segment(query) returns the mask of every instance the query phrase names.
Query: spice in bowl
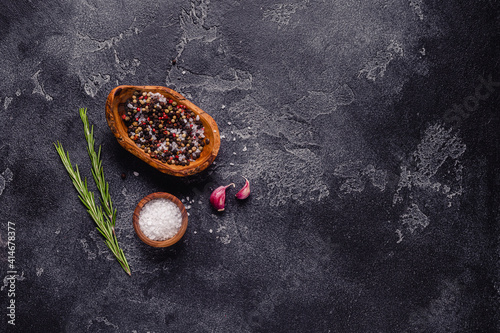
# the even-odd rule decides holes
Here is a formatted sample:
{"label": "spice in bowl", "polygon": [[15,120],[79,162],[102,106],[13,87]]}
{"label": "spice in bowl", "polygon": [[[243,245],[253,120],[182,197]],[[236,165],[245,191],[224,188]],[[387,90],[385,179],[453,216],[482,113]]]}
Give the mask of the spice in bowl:
{"label": "spice in bowl", "polygon": [[171,201],[163,198],[159,198],[148,202],[142,209],[139,215],[139,225],[145,236],[154,241],[162,241],[173,237],[177,234],[181,227],[182,221],[182,217],[181,212],[177,205]]}
{"label": "spice in bowl", "polygon": [[210,144],[209,139],[205,137],[205,129],[201,121],[200,116],[196,114],[186,106],[170,99],[159,93],[136,91],[126,103],[125,112],[122,116],[126,126],[129,138],[133,140],[137,146],[152,158],[168,164],[186,166],[200,157],[205,145]]}
{"label": "spice in bowl", "polygon": [[187,212],[184,206],[180,200],[171,194],[163,192],[157,192],[144,197],[135,208],[133,216],[133,223],[137,236],[145,243],[154,247],[166,247],[174,244],[182,238],[187,228],[188,220]]}

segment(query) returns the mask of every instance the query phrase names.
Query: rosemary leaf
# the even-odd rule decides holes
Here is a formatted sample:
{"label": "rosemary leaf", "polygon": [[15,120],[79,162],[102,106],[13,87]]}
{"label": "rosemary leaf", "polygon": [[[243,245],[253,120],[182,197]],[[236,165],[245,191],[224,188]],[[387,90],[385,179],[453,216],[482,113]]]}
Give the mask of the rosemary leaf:
{"label": "rosemary leaf", "polygon": [[114,228],[116,221],[117,210],[113,208],[108,183],[105,182],[100,152],[96,154],[94,147],[93,127],[89,127],[88,119],[86,115],[86,109],[80,109],[80,115],[84,124],[85,137],[87,141],[87,149],[92,165],[92,173],[101,197],[101,202],[102,208],[96,204],[93,193],[88,190],[86,177],[83,181],[77,165],[73,168],[68,152],[65,152],[61,143],[54,144],[62,162],[70,177],[81,201],[87,209],[87,211],[94,221],[98,230],[104,238],[106,244],[127,274],[132,275],[125,256],[121,248],[119,247]]}
{"label": "rosemary leaf", "polygon": [[84,132],[87,143],[87,150],[91,161],[92,169],[92,174],[101,197],[101,204],[105,212],[113,222],[116,212],[113,208],[111,197],[109,193],[109,185],[105,180],[101,157],[101,145],[98,149],[98,153],[96,153],[94,146],[95,144],[93,126],[90,126],[87,115],[87,109],[83,108],[79,109],[80,116],[84,126]]}

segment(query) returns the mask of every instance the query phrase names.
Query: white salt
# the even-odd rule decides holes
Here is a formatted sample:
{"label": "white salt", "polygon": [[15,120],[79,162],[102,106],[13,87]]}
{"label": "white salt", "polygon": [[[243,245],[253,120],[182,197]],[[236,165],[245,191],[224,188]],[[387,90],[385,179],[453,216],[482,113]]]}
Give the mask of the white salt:
{"label": "white salt", "polygon": [[139,224],[140,228],[145,235],[147,237],[152,240],[161,241],[171,238],[177,234],[181,226],[182,218],[181,212],[175,203],[167,199],[159,198],[150,201],[144,205],[139,215]]}

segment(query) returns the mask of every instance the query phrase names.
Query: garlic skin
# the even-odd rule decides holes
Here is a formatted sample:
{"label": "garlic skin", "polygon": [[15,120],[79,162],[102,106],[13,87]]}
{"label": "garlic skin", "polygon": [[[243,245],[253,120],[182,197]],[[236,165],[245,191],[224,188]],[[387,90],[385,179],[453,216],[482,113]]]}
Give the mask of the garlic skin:
{"label": "garlic skin", "polygon": [[225,201],[225,192],[227,187],[231,186],[235,187],[234,183],[232,183],[226,186],[221,186],[215,189],[212,193],[210,197],[210,202],[213,207],[218,211],[224,211]]}
{"label": "garlic skin", "polygon": [[249,182],[245,177],[245,184],[241,190],[235,195],[237,199],[241,199],[242,200],[247,198],[250,194],[250,186]]}

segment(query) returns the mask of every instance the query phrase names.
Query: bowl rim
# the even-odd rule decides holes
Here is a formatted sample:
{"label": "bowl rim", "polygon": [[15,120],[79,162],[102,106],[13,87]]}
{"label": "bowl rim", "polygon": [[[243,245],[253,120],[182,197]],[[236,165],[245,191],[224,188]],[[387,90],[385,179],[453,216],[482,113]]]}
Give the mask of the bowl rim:
{"label": "bowl rim", "polygon": [[[207,113],[180,94],[174,90],[163,86],[152,86],[146,85],[142,86],[126,85],[120,85],[111,90],[106,100],[106,119],[109,127],[120,145],[135,156],[161,172],[174,176],[183,177],[193,175],[202,171],[212,164],[216,157],[219,151],[221,142],[219,129],[214,119]],[[157,159],[152,158],[141,149],[137,147],[135,142],[129,138],[127,131],[119,112],[119,105],[124,102],[119,93],[126,92],[132,92],[137,90],[143,92],[150,91],[163,93],[167,98],[172,99],[178,103],[186,105],[186,107],[196,113],[206,128],[208,127],[211,133],[206,134],[207,138],[210,137],[210,143],[206,146],[199,159],[193,162],[188,166],[183,166],[171,165],[164,163]]]}
{"label": "bowl rim", "polygon": [[[166,192],[155,192],[148,195],[141,199],[137,205],[134,210],[133,217],[132,217],[134,229],[138,237],[145,243],[153,247],[167,247],[172,245],[178,242],[184,235],[187,228],[188,222],[188,216],[186,208],[183,204],[178,198],[171,194]],[[171,201],[176,204],[181,211],[181,215],[182,219],[181,226],[179,230],[176,235],[171,238],[161,241],[152,240],[147,237],[142,231],[139,224],[139,216],[142,209],[148,202],[155,200],[156,199],[166,199]]]}

